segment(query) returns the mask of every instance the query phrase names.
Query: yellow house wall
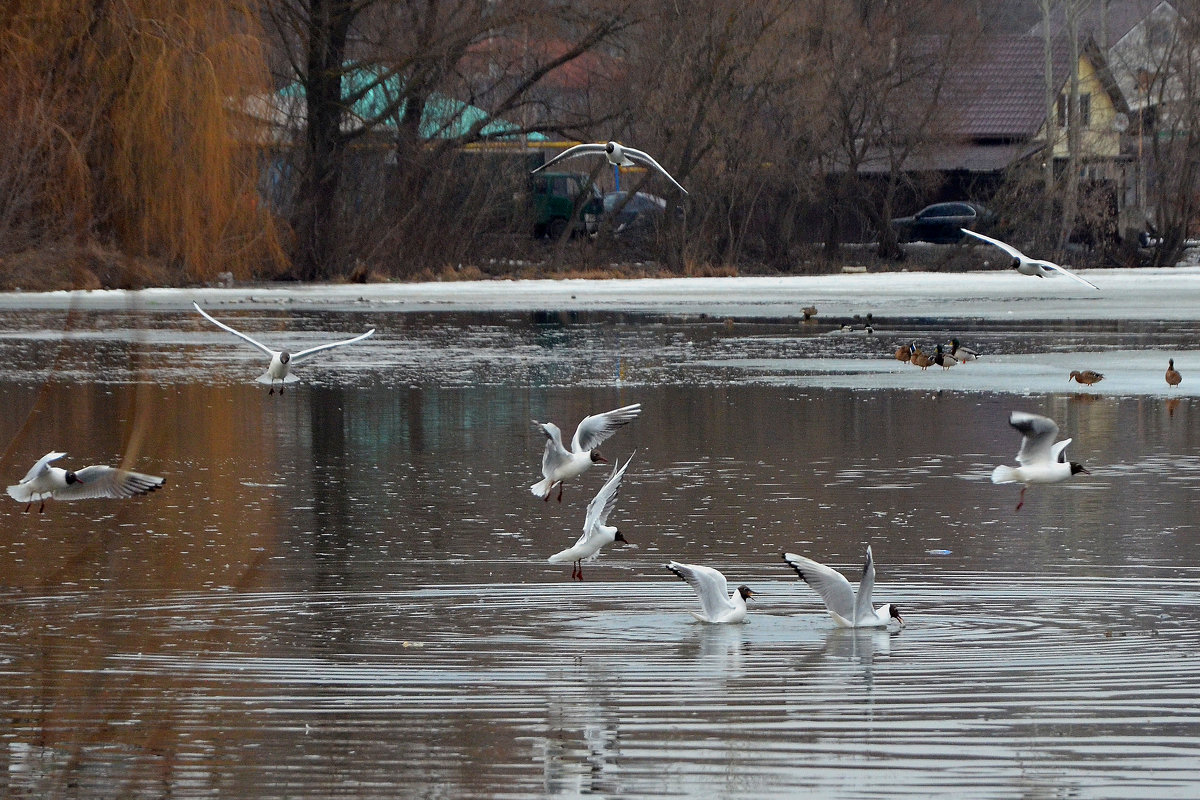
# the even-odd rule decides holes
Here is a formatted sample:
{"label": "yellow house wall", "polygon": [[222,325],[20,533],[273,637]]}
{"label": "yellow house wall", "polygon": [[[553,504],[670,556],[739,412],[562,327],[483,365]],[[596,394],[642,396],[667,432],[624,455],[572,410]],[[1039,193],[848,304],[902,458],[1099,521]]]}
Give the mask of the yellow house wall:
{"label": "yellow house wall", "polygon": [[[1120,135],[1113,127],[1113,121],[1117,112],[1108,94],[1104,89],[1090,60],[1082,56],[1079,63],[1080,94],[1090,94],[1091,112],[1090,125],[1084,128],[1081,139],[1081,154],[1083,158],[1112,158],[1120,155]],[[1066,129],[1057,127],[1057,114],[1050,121],[1055,138],[1054,152],[1055,158],[1066,158],[1068,154]],[[1045,139],[1045,125],[1038,136]]]}

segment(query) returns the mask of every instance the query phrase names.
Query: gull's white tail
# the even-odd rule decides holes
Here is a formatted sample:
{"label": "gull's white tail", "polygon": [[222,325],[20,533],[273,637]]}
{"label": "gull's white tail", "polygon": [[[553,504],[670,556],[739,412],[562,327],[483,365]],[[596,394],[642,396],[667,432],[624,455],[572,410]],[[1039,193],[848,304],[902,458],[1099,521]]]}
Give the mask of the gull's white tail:
{"label": "gull's white tail", "polygon": [[995,468],[992,473],[991,478],[992,482],[997,484],[1018,482],[1017,472],[1016,468],[1002,465]]}
{"label": "gull's white tail", "polygon": [[540,499],[547,497],[552,488],[553,482],[550,478],[546,478],[530,486],[531,493]]}

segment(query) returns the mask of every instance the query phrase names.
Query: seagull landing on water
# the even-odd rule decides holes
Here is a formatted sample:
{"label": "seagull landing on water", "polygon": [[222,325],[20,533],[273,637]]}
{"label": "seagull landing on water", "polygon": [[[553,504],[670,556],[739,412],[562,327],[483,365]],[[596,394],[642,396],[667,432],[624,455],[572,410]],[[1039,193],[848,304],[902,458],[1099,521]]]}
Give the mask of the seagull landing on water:
{"label": "seagull landing on water", "polygon": [[1077,281],[1099,291],[1099,287],[1059,265],[1048,261],[1031,259],[1016,248],[1006,243],[962,227],[961,232],[998,247],[1012,257],[1013,261],[1012,266],[1021,274],[1040,277],[1048,277],[1058,273],[1064,274]]}
{"label": "seagull landing on water", "polygon": [[576,145],[564,151],[529,173],[535,174],[565,159],[586,155],[603,154],[612,166],[646,166],[656,171],[668,180],[684,195],[688,193],[653,157],[642,151],[622,145],[614,141],[603,143],[588,143]]}
{"label": "seagull landing on water", "polygon": [[193,306],[200,314],[212,323],[256,347],[269,356],[271,360],[266,372],[255,380],[271,385],[270,394],[275,394],[274,382],[278,380],[281,384],[279,391],[283,394],[283,384],[298,381],[296,377],[290,374],[290,367],[319,352],[340,346],[352,344],[372,336],[376,329],[371,329],[365,333],[349,339],[313,347],[294,353],[273,350],[247,335],[213,318],[194,302]]}
{"label": "seagull landing on water", "polygon": [[623,476],[632,459],[632,454],[622,467],[615,464],[611,475],[587,507],[583,534],[572,547],[550,556],[548,562],[553,563],[574,562],[572,579],[583,580],[582,562],[595,560],[604,546],[618,541],[629,544],[622,534],[615,526],[607,526],[607,519],[615,506]]}
{"label": "seagull landing on water", "polygon": [[40,501],[39,513],[43,512],[46,499],[69,500],[104,498],[126,498],[154,491],[164,484],[164,478],[124,470],[107,466],[89,466],[75,471],[49,466],[53,462],[65,456],[64,452],[51,452],[41,458],[18,484],[6,487],[8,494],[16,501],[27,504],[24,511],[28,511],[34,502]]}
{"label": "seagull landing on water", "polygon": [[886,627],[892,619],[904,625],[898,606],[894,604],[881,605],[878,609],[873,608],[871,598],[875,576],[875,571],[871,547],[868,546],[857,594],[847,579],[840,573],[811,559],[788,552],[783,553],[782,557],[821,597],[830,615],[838,626],[849,628]]}
{"label": "seagull landing on water", "polygon": [[580,422],[574,434],[570,451],[563,445],[561,431],[555,424],[532,421],[547,437],[542,464],[543,479],[530,487],[532,494],[548,502],[555,485],[559,486],[558,501],[562,501],[562,486],[564,481],[578,477],[594,463],[608,463],[596,449],[620,427],[635,419],[640,414],[641,404],[633,404],[610,411],[586,417]]}
{"label": "seagull landing on water", "polygon": [[1016,457],[1020,467],[999,466],[994,469],[991,476],[993,483],[1023,483],[1016,511],[1022,507],[1026,489],[1032,484],[1062,482],[1079,473],[1090,474],[1081,464],[1066,461],[1065,448],[1072,442],[1071,438],[1055,443],[1059,429],[1056,423],[1047,417],[1024,412],[1015,411],[1010,414],[1009,424],[1022,433],[1022,444]]}
{"label": "seagull landing on water", "polygon": [[708,623],[725,624],[743,622],[747,612],[746,601],[757,594],[745,585],[739,586],[732,594],[728,594],[727,582],[722,573],[713,568],[671,561],[663,566],[691,585],[698,595],[701,606],[701,613],[689,612],[699,621]]}

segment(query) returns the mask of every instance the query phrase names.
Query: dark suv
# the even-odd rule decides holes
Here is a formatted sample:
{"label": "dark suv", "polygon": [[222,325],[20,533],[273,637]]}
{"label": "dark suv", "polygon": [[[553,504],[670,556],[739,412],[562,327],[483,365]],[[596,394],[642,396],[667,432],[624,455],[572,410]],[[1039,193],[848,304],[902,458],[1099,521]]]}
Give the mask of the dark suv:
{"label": "dark suv", "polygon": [[922,241],[936,243],[957,243],[963,236],[961,227],[983,232],[995,224],[995,214],[978,203],[962,201],[938,203],[927,206],[913,216],[893,219],[891,224],[896,231],[900,242]]}

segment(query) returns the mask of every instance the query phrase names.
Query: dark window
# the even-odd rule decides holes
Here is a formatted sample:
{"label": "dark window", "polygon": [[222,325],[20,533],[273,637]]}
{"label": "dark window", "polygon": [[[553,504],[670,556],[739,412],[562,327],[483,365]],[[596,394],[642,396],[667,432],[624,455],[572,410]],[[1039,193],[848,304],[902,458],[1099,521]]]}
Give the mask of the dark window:
{"label": "dark window", "polygon": [[[1068,126],[1069,116],[1068,107],[1068,96],[1064,93],[1059,95],[1057,105],[1057,123],[1060,128],[1064,128]],[[1080,127],[1085,128],[1090,127],[1090,94],[1084,93],[1079,95]]]}

